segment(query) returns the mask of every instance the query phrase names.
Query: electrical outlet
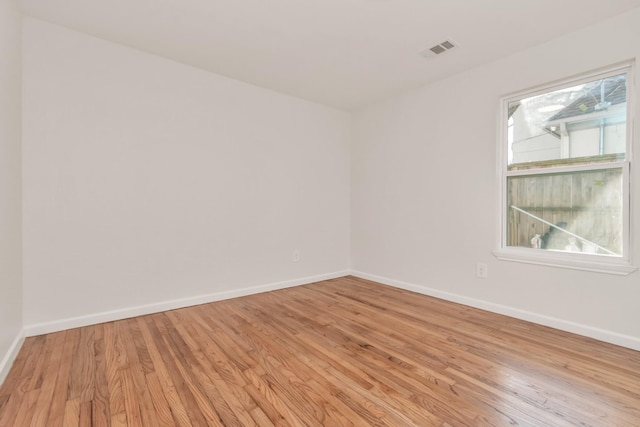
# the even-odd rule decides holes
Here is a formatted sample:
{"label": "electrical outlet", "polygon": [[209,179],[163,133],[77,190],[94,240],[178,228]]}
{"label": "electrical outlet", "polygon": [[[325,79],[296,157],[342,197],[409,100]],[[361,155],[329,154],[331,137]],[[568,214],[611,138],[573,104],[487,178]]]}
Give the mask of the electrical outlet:
{"label": "electrical outlet", "polygon": [[477,265],[477,277],[480,278],[487,278],[488,276],[488,268],[487,264],[478,262]]}
{"label": "electrical outlet", "polygon": [[297,249],[295,249],[292,254],[292,262],[299,262],[300,260],[300,251]]}

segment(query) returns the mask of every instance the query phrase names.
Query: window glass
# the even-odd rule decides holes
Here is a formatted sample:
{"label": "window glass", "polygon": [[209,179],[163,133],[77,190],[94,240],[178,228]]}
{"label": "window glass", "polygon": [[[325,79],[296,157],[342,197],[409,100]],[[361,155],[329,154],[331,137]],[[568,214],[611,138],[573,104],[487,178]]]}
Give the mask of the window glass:
{"label": "window glass", "polygon": [[561,251],[620,256],[623,252],[623,168],[606,169],[563,173],[514,176],[507,178],[507,245]]}
{"label": "window glass", "polygon": [[508,162],[509,170],[558,164],[557,159],[563,163],[608,161],[623,158],[626,150],[627,82],[626,74],[620,74],[508,102],[509,137],[508,144],[509,155]]}

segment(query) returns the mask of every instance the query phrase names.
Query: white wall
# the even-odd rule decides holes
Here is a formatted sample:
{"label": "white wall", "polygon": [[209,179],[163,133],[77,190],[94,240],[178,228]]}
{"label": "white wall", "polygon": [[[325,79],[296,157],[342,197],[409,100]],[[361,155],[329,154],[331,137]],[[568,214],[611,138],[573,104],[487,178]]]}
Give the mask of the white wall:
{"label": "white wall", "polygon": [[[498,211],[496,153],[498,107],[500,96],[640,56],[640,8],[630,13],[559,39],[362,110],[355,117],[352,159],[352,267],[359,275],[593,336],[640,349],[640,272],[624,277],[501,261],[493,257],[498,232],[497,217]],[[636,264],[640,263],[640,185],[634,185],[633,242],[636,249]],[[476,262],[488,263],[490,277],[481,280],[476,277]],[[639,167],[632,170],[636,183],[640,183]],[[633,147],[637,154],[640,150],[637,131]],[[637,68],[635,96],[640,100]]]}
{"label": "white wall", "polygon": [[17,0],[0,0],[0,385],[4,378],[19,346],[22,331],[21,244],[21,153],[20,149],[21,131],[21,78],[20,55],[20,32],[21,20]]}
{"label": "white wall", "polygon": [[[24,44],[24,316],[28,332],[33,333],[136,313],[131,307],[162,309],[166,301],[188,304],[218,296],[228,296],[340,274],[350,266],[358,275],[563,328],[640,349],[639,272],[624,277],[497,261],[493,256],[497,231],[496,129],[498,100],[504,94],[640,56],[640,10],[359,111],[352,122],[348,114],[271,92],[29,18],[25,19]],[[640,186],[635,186],[634,225],[640,224]],[[476,279],[476,262],[488,263],[489,279]],[[302,261],[292,264],[290,255],[295,248],[301,249]],[[640,227],[634,227],[633,244],[640,250]]]}
{"label": "white wall", "polygon": [[[347,113],[292,98],[26,17],[24,24],[24,291],[27,334],[170,307],[161,303],[171,301],[183,305],[342,274],[349,268],[349,149],[351,122]],[[301,262],[292,263],[292,250],[300,249]]]}

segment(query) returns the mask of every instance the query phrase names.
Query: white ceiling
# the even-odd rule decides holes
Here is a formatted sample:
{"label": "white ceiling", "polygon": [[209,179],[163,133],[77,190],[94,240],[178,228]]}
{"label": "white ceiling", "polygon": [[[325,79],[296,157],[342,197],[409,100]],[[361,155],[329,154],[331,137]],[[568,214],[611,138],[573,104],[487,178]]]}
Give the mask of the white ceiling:
{"label": "white ceiling", "polygon": [[[22,6],[26,14],[96,36],[253,84],[342,109],[353,109],[498,58],[640,6],[639,0],[295,0],[22,0]],[[447,39],[455,41],[460,47],[437,58],[428,60],[420,56],[419,52]]]}

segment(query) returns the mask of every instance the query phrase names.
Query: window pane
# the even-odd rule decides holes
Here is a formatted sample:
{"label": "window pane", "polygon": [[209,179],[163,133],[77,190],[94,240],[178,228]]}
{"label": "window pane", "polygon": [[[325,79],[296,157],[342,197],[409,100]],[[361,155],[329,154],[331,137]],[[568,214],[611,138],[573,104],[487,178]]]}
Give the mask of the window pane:
{"label": "window pane", "polygon": [[611,168],[599,170],[507,177],[507,246],[533,247],[539,249],[623,256],[623,168]]}
{"label": "window pane", "polygon": [[508,103],[508,123],[509,169],[521,169],[530,166],[539,166],[580,162],[590,163],[624,158],[626,143],[626,111],[627,101],[626,74],[620,74],[527,98]]}

